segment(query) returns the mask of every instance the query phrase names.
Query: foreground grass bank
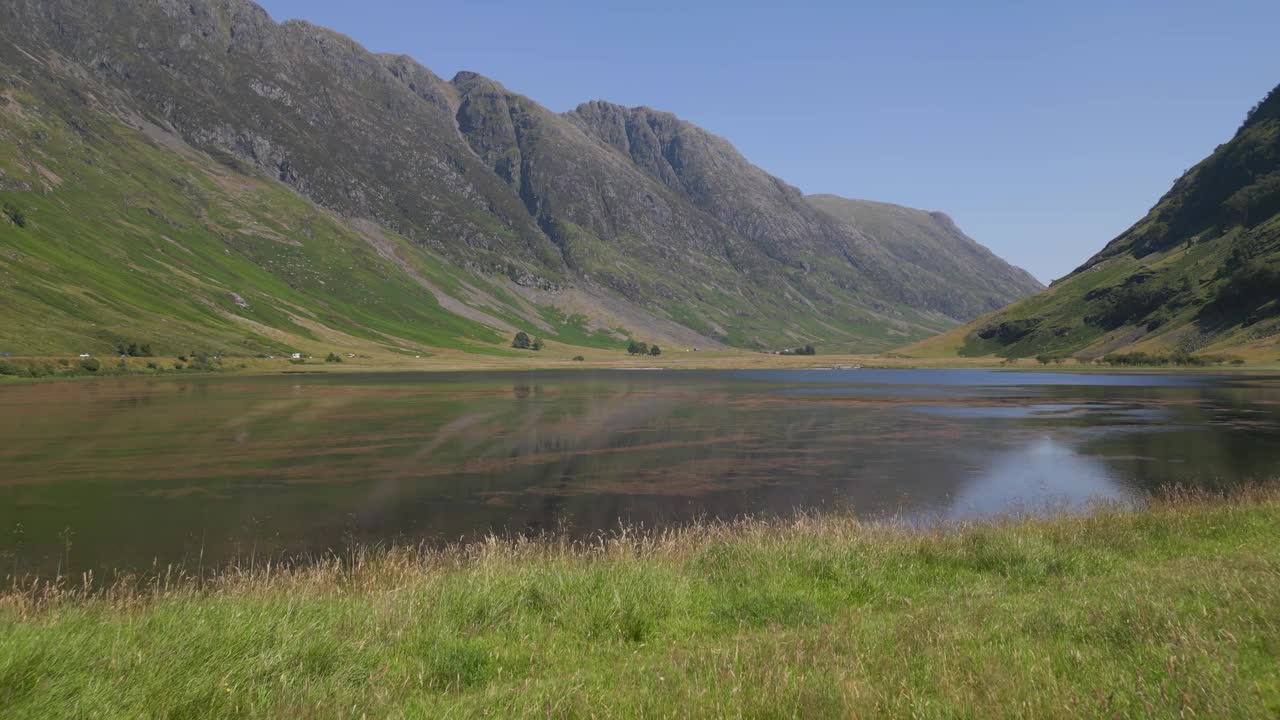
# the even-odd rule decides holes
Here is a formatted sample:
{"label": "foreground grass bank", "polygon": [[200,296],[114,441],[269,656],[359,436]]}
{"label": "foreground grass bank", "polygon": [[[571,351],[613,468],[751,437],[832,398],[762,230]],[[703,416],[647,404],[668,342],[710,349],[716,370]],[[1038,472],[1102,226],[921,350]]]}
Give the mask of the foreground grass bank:
{"label": "foreground grass bank", "polygon": [[289,570],[230,571],[206,584],[162,579],[149,589],[96,592],[11,590],[0,599],[0,705],[6,718],[109,717],[776,717],[872,716],[963,717],[1273,717],[1280,713],[1280,493],[1257,492],[1231,501],[1159,501],[1143,512],[1107,511],[1088,517],[1017,521],[919,534],[830,517],[685,529],[655,537],[626,535],[586,545],[495,541],[440,553],[404,550],[372,553]]}

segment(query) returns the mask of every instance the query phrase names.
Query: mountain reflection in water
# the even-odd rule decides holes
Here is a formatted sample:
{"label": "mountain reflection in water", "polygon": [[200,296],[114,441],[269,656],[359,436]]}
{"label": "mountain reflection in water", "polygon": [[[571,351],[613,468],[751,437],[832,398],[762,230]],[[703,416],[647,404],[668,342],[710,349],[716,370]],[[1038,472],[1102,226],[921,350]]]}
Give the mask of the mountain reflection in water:
{"label": "mountain reflection in water", "polygon": [[600,371],[127,379],[0,388],[0,550],[6,572],[150,567],[156,562],[219,564],[237,558],[339,550],[352,542],[445,542],[488,534],[560,530],[581,536],[632,522],[648,526],[817,508],[925,523],[1004,513],[1086,509],[1091,503],[1133,500],[1162,485],[1216,486],[1272,478],[1280,467],[1280,389],[1270,380],[1179,375],[1123,375],[923,370],[604,372]]}

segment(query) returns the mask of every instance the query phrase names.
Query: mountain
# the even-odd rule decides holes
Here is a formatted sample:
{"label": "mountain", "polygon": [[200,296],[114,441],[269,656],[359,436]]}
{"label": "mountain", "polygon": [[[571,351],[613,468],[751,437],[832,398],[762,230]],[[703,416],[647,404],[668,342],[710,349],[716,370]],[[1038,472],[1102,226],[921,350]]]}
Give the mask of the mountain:
{"label": "mountain", "polygon": [[[913,251],[913,224],[897,225],[888,238],[830,212],[748,162],[728,142],[669,114],[593,101],[561,115],[472,72],[446,81],[406,56],[375,54],[331,30],[294,20],[278,23],[248,0],[12,0],[0,8],[0,198],[8,220],[0,225],[0,350],[31,353],[102,349],[125,339],[148,340],[167,350],[201,345],[250,352],[354,343],[416,354],[441,347],[500,354],[517,328],[574,345],[619,346],[629,337],[693,346],[787,347],[810,342],[832,349],[876,350],[927,336],[1029,293],[1038,287],[958,233],[923,231]],[[967,269],[953,276],[935,249]]]}
{"label": "mountain", "polygon": [[1023,297],[1043,289],[1043,285],[1026,271],[1008,264],[968,236],[945,213],[925,211],[887,203],[843,198],[832,195],[811,195],[808,199],[816,207],[868,237],[875,238],[898,266],[912,268],[916,275],[912,280],[912,285],[923,288],[943,288],[951,295],[948,301],[968,315],[979,315],[1009,305],[1009,297]]}
{"label": "mountain", "polygon": [[1021,356],[1046,355],[1091,358],[1118,351],[1217,353],[1228,350],[1271,360],[1280,348],[1280,90],[1278,86],[1251,110],[1234,137],[1181,176],[1145,217],[1066,277],[1039,294],[978,319],[965,326],[905,350],[910,353]]}

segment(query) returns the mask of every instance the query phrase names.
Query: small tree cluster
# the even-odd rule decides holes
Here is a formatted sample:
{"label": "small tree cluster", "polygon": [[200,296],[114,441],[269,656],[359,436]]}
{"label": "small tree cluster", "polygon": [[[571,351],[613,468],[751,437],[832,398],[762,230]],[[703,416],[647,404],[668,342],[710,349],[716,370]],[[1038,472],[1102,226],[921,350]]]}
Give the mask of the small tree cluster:
{"label": "small tree cluster", "polygon": [[326,356],[325,361],[327,363],[342,363],[343,359],[335,353],[331,352]]}
{"label": "small tree cluster", "polygon": [[656,344],[651,346],[647,343],[633,340],[629,342],[627,350],[630,355],[647,355],[655,357],[661,355],[661,348]]}
{"label": "small tree cluster", "polygon": [[135,342],[131,342],[126,345],[124,342],[119,342],[116,349],[118,355],[130,357],[154,357],[150,343],[143,343],[140,345]]}
{"label": "small tree cluster", "polygon": [[524,330],[516,333],[513,340],[512,347],[518,349],[526,349],[536,351],[540,351],[544,348],[544,343],[541,338],[531,338]]}
{"label": "small tree cluster", "polygon": [[1245,364],[1244,358],[1232,355],[1194,355],[1184,352],[1175,352],[1168,354],[1137,352],[1128,353],[1113,353],[1103,356],[1098,361],[1114,366],[1166,366],[1170,365],[1200,367],[1217,364],[1221,365],[1226,364],[1241,365]]}
{"label": "small tree cluster", "polygon": [[788,355],[811,356],[816,355],[816,350],[811,344],[807,344],[804,346],[799,348],[787,349],[781,352],[782,355]]}

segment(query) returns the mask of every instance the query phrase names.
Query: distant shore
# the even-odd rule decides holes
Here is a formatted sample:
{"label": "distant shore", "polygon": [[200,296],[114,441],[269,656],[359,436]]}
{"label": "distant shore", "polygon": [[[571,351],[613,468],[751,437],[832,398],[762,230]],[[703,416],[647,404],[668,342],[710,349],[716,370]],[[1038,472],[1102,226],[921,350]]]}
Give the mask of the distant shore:
{"label": "distant shore", "polygon": [[1012,519],[918,533],[834,516],[698,525],[656,534],[630,531],[588,542],[495,539],[445,550],[371,549],[300,566],[230,569],[202,582],[159,568],[148,584],[84,590],[85,577],[40,588],[17,585],[0,594],[0,694],[8,717],[391,717],[975,716],[980,717],[1271,717],[1280,699],[1280,492],[1256,489],[1228,498],[1159,498],[1143,509],[1104,509],[1088,516]]}
{"label": "distant shore", "polygon": [[[1162,373],[1251,375],[1280,373],[1280,363],[1235,365],[1179,366],[1127,366],[1085,363],[1074,361],[1041,363],[1032,358],[1012,361],[996,357],[960,358],[916,358],[893,353],[793,356],[744,351],[669,352],[657,357],[648,356],[634,357],[620,351],[569,348],[502,356],[453,352],[415,356],[391,353],[341,355],[341,362],[326,362],[323,352],[296,360],[280,357],[225,356],[198,367],[170,357],[144,358],[101,358],[98,371],[80,370],[77,358],[62,356],[10,357],[3,358],[17,373],[0,373],[0,385],[24,382],[42,382],[99,377],[161,377],[176,378],[201,375],[251,375],[386,372],[528,371],[558,369],[676,370],[682,369],[734,370],[811,369],[957,369],[1100,373]],[[26,371],[31,366],[42,368],[35,378]]]}

